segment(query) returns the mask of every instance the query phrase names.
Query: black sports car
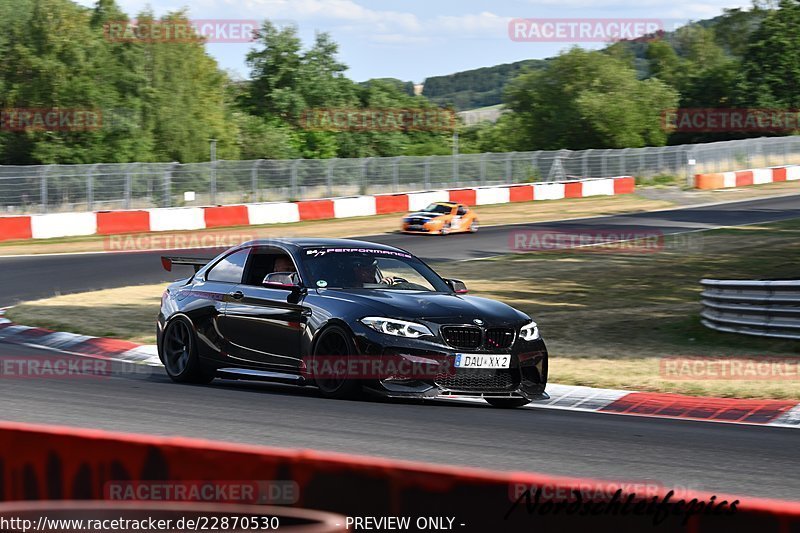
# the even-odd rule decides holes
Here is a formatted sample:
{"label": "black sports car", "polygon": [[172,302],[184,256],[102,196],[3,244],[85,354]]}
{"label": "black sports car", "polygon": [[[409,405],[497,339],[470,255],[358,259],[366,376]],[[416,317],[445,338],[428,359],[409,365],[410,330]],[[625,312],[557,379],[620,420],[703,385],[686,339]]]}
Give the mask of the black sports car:
{"label": "black sports car", "polygon": [[171,284],[163,295],[157,326],[158,352],[169,376],[176,382],[208,383],[215,378],[256,379],[317,386],[323,395],[337,398],[352,397],[365,390],[391,397],[432,398],[454,396],[481,397],[496,407],[516,407],[544,398],[549,358],[535,322],[527,315],[501,302],[465,295],[467,289],[461,281],[441,278],[427,264],[402,249],[361,241],[337,239],[282,239],[247,242],[211,259],[165,257],[161,260],[169,271],[175,263],[195,266],[194,276]]}

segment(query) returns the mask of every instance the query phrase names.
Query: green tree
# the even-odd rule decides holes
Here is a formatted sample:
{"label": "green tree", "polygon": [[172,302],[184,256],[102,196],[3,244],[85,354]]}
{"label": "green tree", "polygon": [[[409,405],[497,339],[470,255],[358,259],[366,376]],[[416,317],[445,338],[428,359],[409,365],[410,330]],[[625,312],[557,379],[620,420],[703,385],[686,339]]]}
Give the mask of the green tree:
{"label": "green tree", "polygon": [[589,52],[576,47],[551,61],[546,69],[525,73],[511,82],[506,94],[507,106],[516,116],[503,124],[513,120],[516,127],[516,134],[510,143],[518,150],[554,149],[569,148],[575,149],[631,147],[665,143],[666,138],[662,131],[662,113],[665,109],[677,107],[678,93],[659,80],[638,81],[635,71],[627,62],[600,52]]}
{"label": "green tree", "polygon": [[742,67],[743,72],[742,93],[750,105],[769,107],[779,107],[797,109],[800,105],[800,93],[797,89],[800,84],[800,0],[781,0],[777,9],[768,13],[759,28],[752,34]]}

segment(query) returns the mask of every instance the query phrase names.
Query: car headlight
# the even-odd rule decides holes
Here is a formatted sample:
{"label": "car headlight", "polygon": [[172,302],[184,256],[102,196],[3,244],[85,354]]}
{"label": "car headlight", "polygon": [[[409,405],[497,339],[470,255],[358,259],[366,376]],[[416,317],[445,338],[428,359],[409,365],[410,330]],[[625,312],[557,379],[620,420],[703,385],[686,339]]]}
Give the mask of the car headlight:
{"label": "car headlight", "polygon": [[531,322],[522,327],[520,331],[520,338],[525,341],[532,341],[540,338],[540,336],[537,323],[535,321],[531,321]]}
{"label": "car headlight", "polygon": [[424,336],[432,336],[433,334],[428,327],[422,324],[395,319],[380,317],[366,317],[361,319],[362,323],[381,333],[402,337],[411,338],[418,338]]}

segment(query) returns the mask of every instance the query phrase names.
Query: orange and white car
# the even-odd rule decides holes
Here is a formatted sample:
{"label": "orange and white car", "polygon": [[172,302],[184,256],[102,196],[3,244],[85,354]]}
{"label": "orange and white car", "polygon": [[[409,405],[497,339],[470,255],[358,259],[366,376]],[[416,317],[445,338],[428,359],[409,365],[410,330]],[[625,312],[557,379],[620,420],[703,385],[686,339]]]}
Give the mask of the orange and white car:
{"label": "orange and white car", "polygon": [[476,213],[465,205],[453,202],[434,202],[421,211],[410,213],[403,218],[401,230],[405,233],[417,233],[447,235],[453,233],[475,233],[478,229],[478,219]]}

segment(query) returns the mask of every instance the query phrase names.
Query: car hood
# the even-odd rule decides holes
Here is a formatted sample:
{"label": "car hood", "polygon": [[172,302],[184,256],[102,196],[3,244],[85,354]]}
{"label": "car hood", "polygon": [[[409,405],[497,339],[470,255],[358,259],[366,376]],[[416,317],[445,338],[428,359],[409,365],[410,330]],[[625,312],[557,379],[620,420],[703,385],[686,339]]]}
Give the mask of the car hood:
{"label": "car hood", "polygon": [[488,325],[503,325],[511,323],[518,323],[529,320],[528,316],[506,304],[493,300],[478,297],[441,293],[429,293],[413,291],[339,289],[331,289],[324,291],[320,291],[320,295],[347,301],[363,309],[364,316],[370,315],[410,320],[422,320],[438,323],[468,323],[475,319],[483,320]]}

